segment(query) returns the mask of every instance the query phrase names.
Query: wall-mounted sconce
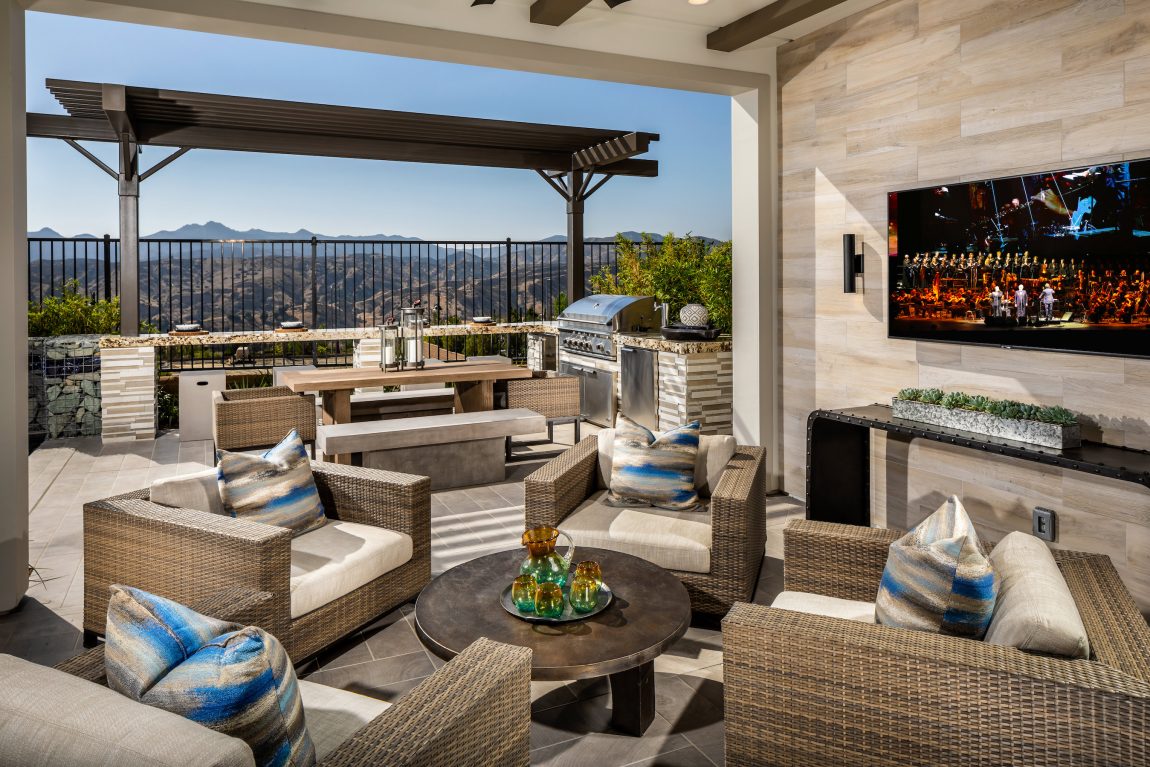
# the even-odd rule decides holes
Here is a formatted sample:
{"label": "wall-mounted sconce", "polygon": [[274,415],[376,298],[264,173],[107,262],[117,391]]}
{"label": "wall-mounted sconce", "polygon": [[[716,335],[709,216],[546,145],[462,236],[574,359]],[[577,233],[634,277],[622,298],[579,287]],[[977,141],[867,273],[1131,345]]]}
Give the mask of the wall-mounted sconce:
{"label": "wall-mounted sconce", "polygon": [[856,293],[856,275],[864,274],[864,257],[862,253],[856,253],[856,238],[854,234],[843,234],[843,241],[844,293]]}

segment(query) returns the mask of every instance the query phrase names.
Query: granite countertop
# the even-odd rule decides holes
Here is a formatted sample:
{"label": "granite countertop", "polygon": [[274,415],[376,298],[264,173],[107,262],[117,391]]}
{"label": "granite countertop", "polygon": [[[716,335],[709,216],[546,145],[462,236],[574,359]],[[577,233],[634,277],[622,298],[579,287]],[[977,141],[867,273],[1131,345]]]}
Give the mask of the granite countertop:
{"label": "granite countertop", "polygon": [[[174,336],[166,334],[148,334],[137,336],[104,336],[100,338],[100,348],[131,348],[173,346],[202,346],[217,345],[375,339],[379,338],[379,327],[354,329],[317,329],[300,332],[285,333],[272,331],[253,331],[223,332],[194,336]],[[476,325],[466,324],[433,326],[425,327],[425,337],[442,336],[494,335],[509,333],[535,333],[556,334],[557,330],[556,324],[544,322],[526,323],[498,323],[490,325]]]}
{"label": "granite countertop", "polygon": [[646,334],[616,334],[616,344],[662,352],[678,354],[695,354],[732,351],[732,335],[721,335],[716,340],[681,341],[667,340],[657,333]]}

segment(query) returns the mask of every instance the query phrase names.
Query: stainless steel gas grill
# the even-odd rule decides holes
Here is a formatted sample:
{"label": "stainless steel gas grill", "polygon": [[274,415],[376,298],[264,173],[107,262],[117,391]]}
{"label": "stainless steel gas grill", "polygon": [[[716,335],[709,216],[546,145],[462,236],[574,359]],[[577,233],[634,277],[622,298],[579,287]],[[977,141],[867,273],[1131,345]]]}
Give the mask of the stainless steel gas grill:
{"label": "stainless steel gas grill", "polygon": [[659,327],[659,314],[653,297],[609,295],[591,295],[572,304],[559,316],[559,342],[560,372],[580,377],[581,413],[586,420],[604,426],[612,426],[615,418],[619,351],[615,345],[614,333],[644,333]]}
{"label": "stainless steel gas grill", "polygon": [[609,360],[618,359],[612,336],[615,333],[644,332],[658,329],[659,315],[654,298],[649,296],[591,295],[572,303],[559,316],[559,348],[571,354]]}

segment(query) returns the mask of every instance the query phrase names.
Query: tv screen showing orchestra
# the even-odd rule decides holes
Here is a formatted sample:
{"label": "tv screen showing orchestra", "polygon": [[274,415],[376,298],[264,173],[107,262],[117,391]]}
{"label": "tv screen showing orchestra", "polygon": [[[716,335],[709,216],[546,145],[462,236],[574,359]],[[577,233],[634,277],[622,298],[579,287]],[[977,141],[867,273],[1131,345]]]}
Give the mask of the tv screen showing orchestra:
{"label": "tv screen showing orchestra", "polygon": [[889,331],[890,337],[1150,357],[1150,159],[893,192],[889,196]]}

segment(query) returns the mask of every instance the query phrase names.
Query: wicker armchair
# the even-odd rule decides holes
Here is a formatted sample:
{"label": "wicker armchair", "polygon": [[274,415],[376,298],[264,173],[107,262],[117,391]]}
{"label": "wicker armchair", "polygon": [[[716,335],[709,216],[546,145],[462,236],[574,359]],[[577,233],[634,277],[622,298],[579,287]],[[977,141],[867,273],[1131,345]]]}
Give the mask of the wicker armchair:
{"label": "wicker armchair", "polygon": [[[320,762],[320,767],[374,767],[378,765],[433,767],[485,766],[520,767],[529,764],[531,650],[480,639],[424,680],[402,699],[360,729]],[[233,588],[193,604],[194,610],[225,620],[251,625],[261,625],[273,600],[272,594]],[[61,671],[106,686],[103,644],[56,666]]]}
{"label": "wicker armchair", "polygon": [[293,429],[297,430],[303,442],[315,444],[317,420],[315,394],[296,394],[284,386],[249,388],[213,392],[213,436],[216,449],[235,450],[270,446],[278,443]]}
{"label": "wicker armchair", "polygon": [[[977,641],[745,604],[737,604],[723,622],[726,764],[807,766],[950,765],[1145,765],[1150,755],[1150,630],[1107,556],[1067,551],[1053,552],[1077,604],[1092,645],[1093,659],[1068,661]],[[785,589],[865,601],[874,601],[890,545],[902,532],[800,520],[791,523],[785,531]]]}
{"label": "wicker armchair", "polygon": [[84,504],[84,633],[89,646],[103,630],[109,589],[113,583],[133,586],[191,605],[230,587],[243,587],[271,593],[271,605],[263,627],[282,641],[292,658],[299,662],[382,614],[415,597],[430,580],[430,483],[429,478],[314,461],[311,468],[328,518],[377,526],[409,535],[413,543],[413,556],[408,562],[324,606],[292,619],[290,589],[291,533],[288,529],[196,510],[169,507],[150,502],[148,489]]}
{"label": "wicker armchair", "polygon": [[[716,615],[725,614],[736,601],[750,599],[754,590],[763,558],[766,538],[765,521],[765,486],[764,451],[762,447],[738,446],[711,498],[711,524],[710,571],[706,573],[669,570],[683,582],[689,593],[693,610]],[[598,438],[591,435],[557,457],[525,479],[525,515],[527,527],[547,525],[562,528],[562,521],[597,490],[598,456]]]}
{"label": "wicker armchair", "polygon": [[531,379],[515,379],[506,381],[507,391],[507,405],[509,409],[522,408],[538,412],[547,419],[548,441],[554,442],[554,425],[560,423],[574,423],[574,440],[577,444],[580,440],[581,411],[579,379],[574,376],[557,374],[551,371],[534,371]]}

